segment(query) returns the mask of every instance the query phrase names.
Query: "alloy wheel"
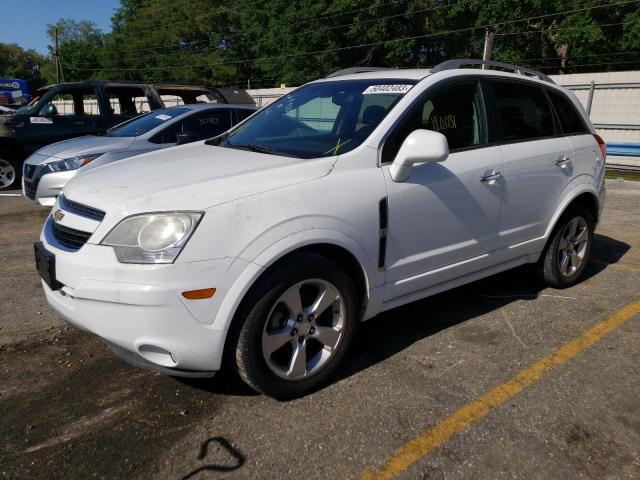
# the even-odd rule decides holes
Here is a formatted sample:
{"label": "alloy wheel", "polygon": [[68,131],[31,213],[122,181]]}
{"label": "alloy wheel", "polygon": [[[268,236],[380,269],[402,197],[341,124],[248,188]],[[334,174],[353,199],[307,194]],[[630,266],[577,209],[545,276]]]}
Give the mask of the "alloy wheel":
{"label": "alloy wheel", "polygon": [[7,160],[0,159],[0,188],[5,188],[11,185],[15,181],[16,173],[14,168]]}
{"label": "alloy wheel", "polygon": [[587,249],[587,243],[589,239],[588,225],[584,218],[578,216],[569,221],[562,233],[558,246],[558,265],[560,273],[565,277],[569,277],[575,274],[583,263]]}
{"label": "alloy wheel", "polygon": [[288,380],[297,380],[309,377],[321,371],[334,356],[342,339],[346,320],[346,305],[338,289],[328,281],[320,279],[309,279],[295,284],[287,289],[278,299],[271,310],[264,327],[262,338],[262,346],[263,356],[270,370],[279,377]]}

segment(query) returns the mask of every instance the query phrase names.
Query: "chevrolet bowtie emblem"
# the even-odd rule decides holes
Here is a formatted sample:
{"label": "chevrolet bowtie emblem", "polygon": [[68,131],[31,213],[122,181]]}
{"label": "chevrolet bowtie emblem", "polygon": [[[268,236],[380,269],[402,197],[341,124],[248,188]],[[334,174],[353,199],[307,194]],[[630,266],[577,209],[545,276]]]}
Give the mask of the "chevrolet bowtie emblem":
{"label": "chevrolet bowtie emblem", "polygon": [[60,222],[63,218],[66,215],[59,209],[53,213],[53,217],[56,222]]}

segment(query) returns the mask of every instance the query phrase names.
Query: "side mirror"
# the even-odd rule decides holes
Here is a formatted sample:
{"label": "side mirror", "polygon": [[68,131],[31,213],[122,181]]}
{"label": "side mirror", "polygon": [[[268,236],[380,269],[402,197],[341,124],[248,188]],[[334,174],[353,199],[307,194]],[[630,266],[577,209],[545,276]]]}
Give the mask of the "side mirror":
{"label": "side mirror", "polygon": [[41,111],[41,115],[45,116],[46,117],[52,117],[57,115],[58,113],[56,106],[52,103],[49,103],[45,105]]}
{"label": "side mirror", "polygon": [[393,180],[400,183],[409,177],[413,165],[419,163],[430,163],[443,162],[448,158],[449,152],[448,142],[445,136],[440,133],[423,129],[418,129],[409,134],[402,144],[390,168],[390,173]]}
{"label": "side mirror", "polygon": [[195,140],[195,134],[192,132],[184,132],[176,135],[176,141],[175,146],[181,145],[192,142]]}

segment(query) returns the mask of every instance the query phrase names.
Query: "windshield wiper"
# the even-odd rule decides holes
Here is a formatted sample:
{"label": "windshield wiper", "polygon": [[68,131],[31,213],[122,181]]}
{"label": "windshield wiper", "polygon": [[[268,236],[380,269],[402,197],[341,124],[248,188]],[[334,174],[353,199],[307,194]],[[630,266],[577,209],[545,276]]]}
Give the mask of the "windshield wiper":
{"label": "windshield wiper", "polygon": [[227,142],[226,146],[232,148],[244,149],[259,153],[263,153],[268,154],[284,156],[296,158],[301,158],[295,155],[275,148],[258,145],[252,144],[231,144]]}

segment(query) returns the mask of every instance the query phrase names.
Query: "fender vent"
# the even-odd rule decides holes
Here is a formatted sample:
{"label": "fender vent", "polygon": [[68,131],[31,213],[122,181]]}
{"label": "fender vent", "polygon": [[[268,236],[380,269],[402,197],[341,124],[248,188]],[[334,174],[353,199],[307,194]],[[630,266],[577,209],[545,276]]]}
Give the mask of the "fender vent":
{"label": "fender vent", "polygon": [[378,266],[380,270],[384,269],[385,265],[386,248],[388,227],[388,200],[385,196],[379,203],[379,251]]}

